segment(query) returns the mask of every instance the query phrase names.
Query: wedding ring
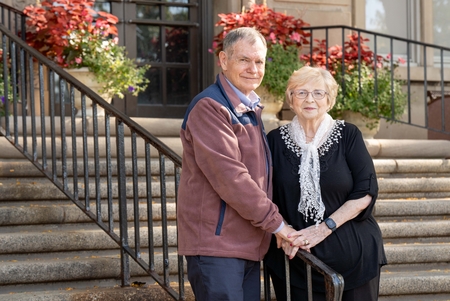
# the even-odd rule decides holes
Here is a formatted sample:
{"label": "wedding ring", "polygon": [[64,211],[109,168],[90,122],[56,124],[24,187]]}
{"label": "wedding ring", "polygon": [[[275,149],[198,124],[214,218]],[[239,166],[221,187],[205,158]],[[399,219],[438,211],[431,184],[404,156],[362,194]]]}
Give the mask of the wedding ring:
{"label": "wedding ring", "polygon": [[304,240],[304,244],[305,246],[309,244],[309,241],[308,240]]}

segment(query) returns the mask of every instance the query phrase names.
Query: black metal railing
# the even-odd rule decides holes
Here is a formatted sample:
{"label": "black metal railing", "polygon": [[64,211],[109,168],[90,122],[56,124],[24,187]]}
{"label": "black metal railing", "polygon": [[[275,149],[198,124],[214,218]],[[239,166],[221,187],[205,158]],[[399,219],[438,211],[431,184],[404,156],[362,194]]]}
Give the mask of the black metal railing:
{"label": "black metal railing", "polygon": [[[326,301],[338,301],[342,300],[344,288],[344,278],[329,267],[312,254],[301,249],[298,249],[296,256],[299,258],[305,263],[306,268],[308,301],[313,301],[312,269],[314,269],[318,272],[323,275],[324,279],[326,296]],[[290,287],[290,266],[288,256],[285,256],[286,291],[287,291],[286,295],[287,301],[294,301],[291,296]],[[264,297],[266,301],[272,300],[270,287],[269,276],[266,267],[264,267]]]}
{"label": "black metal railing", "polygon": [[[310,44],[304,46],[303,53],[313,53],[313,47],[318,46],[314,40],[326,40],[326,50],[331,46],[338,45],[343,46],[349,35],[355,32],[358,36],[370,40],[363,43],[373,51],[374,58],[379,55],[383,56],[387,61],[385,66],[391,70],[391,89],[394,89],[393,79],[400,79],[404,81],[403,87],[407,98],[407,104],[403,115],[399,117],[394,115],[394,99],[391,100],[391,113],[387,115],[378,114],[380,118],[425,129],[429,131],[450,135],[449,116],[445,116],[446,109],[445,94],[449,94],[445,87],[450,81],[450,48],[435,45],[366,30],[347,26],[338,25],[334,26],[303,27],[304,31],[310,33]],[[437,92],[441,99],[439,114],[430,115],[430,102],[429,91]],[[361,58],[361,39],[358,39],[358,58]],[[361,69],[360,64],[356,67],[359,73],[359,80],[361,80]],[[395,59],[400,57],[405,61],[399,64]],[[331,53],[326,52],[327,64]],[[342,72],[344,72],[345,61],[342,60]],[[377,81],[376,71],[373,81]],[[376,99],[377,93],[375,88],[374,99]],[[398,49],[402,50],[400,54]]]}
{"label": "black metal railing", "polygon": [[[121,260],[121,286],[129,286],[133,272],[130,267],[130,257],[175,299],[184,300],[184,271],[183,258],[176,253],[176,221],[168,221],[168,206],[174,207],[181,166],[181,158],[159,140],[130,118],[119,111],[63,69],[47,59],[0,23],[0,36],[2,55],[2,80],[4,89],[0,92],[5,102],[2,108],[4,116],[0,117],[0,133],[76,205],[115,241],[120,248]],[[170,277],[177,277],[178,289],[172,288]],[[82,108],[77,109],[74,102],[79,96]],[[93,113],[90,118],[86,113],[91,102]],[[104,109],[104,117],[96,113]],[[79,109],[82,117],[75,116]]]}
{"label": "black metal railing", "polygon": [[26,32],[25,28],[26,22],[26,18],[23,12],[8,5],[0,2],[0,23],[7,27],[10,31],[19,36],[24,40]]}

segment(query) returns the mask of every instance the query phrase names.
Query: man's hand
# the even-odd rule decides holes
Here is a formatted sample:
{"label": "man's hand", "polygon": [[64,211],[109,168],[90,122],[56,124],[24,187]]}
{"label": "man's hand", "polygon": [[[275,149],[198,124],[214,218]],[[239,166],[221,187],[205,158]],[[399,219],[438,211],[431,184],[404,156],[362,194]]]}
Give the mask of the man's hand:
{"label": "man's hand", "polygon": [[277,239],[277,246],[278,248],[282,247],[282,241],[284,240],[290,243],[292,243],[297,237],[298,236],[294,235],[291,234],[296,232],[296,230],[286,224],[285,225],[280,231],[275,234]]}

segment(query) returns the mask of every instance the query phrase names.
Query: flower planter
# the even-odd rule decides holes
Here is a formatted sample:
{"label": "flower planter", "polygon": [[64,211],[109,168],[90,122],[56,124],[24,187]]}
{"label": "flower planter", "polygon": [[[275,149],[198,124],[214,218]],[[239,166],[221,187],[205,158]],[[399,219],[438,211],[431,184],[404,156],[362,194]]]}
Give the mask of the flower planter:
{"label": "flower planter", "polygon": [[[111,102],[111,97],[106,93],[100,93],[99,91],[103,86],[96,81],[94,74],[85,67],[82,68],[74,69],[66,69],[64,70],[70,74],[82,83],[88,87],[109,103]],[[74,99],[74,105],[77,110],[76,117],[81,117],[82,113],[81,92],[74,88],[75,94]],[[86,96],[86,116],[93,117],[92,101],[90,98]],[[97,116],[105,116],[104,109],[97,105]]]}
{"label": "flower planter", "polygon": [[374,129],[370,129],[365,125],[368,123],[373,123],[376,121],[360,115],[362,114],[358,112],[348,111],[344,111],[342,114],[342,119],[357,126],[360,130],[362,133],[364,139],[373,139],[376,134],[378,133],[380,126],[380,122],[378,121],[377,125]]}
{"label": "flower planter", "polygon": [[279,98],[268,92],[266,88],[259,86],[255,91],[261,99],[261,105],[265,106],[262,112],[262,120],[264,124],[265,129],[267,133],[279,126],[279,120],[277,115],[281,110],[283,106],[284,100],[283,98]]}
{"label": "flower planter", "polygon": [[[57,1],[59,5],[54,5],[53,0],[41,0],[39,4],[26,6],[24,12],[26,19],[26,42],[48,58],[64,68],[77,79],[98,94],[99,83],[108,91],[108,95],[99,95],[109,102],[114,95],[120,98],[125,98],[124,92],[136,96],[147,88],[148,81],[145,74],[150,65],[138,67],[134,59],[128,57],[125,46],[119,45],[117,23],[120,19],[109,13],[99,10],[94,19],[94,1],[89,0],[67,1]],[[75,91],[75,104],[78,111],[76,116],[81,116],[81,93]],[[92,115],[92,98],[87,101],[87,115]],[[104,108],[98,108],[97,115],[104,115]],[[91,75],[87,68],[94,71],[95,77]],[[64,10],[63,16],[59,13]]]}

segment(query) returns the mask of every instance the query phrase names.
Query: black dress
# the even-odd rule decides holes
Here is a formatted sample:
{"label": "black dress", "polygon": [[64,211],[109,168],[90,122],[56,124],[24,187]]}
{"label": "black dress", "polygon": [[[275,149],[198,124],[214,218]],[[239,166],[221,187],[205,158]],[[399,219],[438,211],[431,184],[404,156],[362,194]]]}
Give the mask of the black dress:
{"label": "black dress", "polygon": [[[373,196],[371,204],[355,218],[342,225],[322,242],[311,249],[311,253],[344,277],[345,290],[357,288],[374,278],[379,274],[381,266],[387,263],[384,250],[381,232],[372,214],[378,191],[378,186],[373,162],[367,150],[360,131],[357,127],[351,124],[338,120],[328,137],[326,142],[319,147],[320,173],[320,183],[323,202],[325,206],[324,219],[338,209],[348,200],[361,198],[369,194]],[[300,196],[299,177],[298,173],[300,161],[300,149],[290,136],[288,124],[272,131],[268,135],[269,145],[271,149],[273,162],[273,201],[279,208],[280,212],[287,222],[297,230],[314,225],[314,221],[309,218],[306,223],[303,215],[297,211]],[[265,258],[265,262],[270,269],[274,273],[281,279],[285,279],[284,256],[283,250],[276,247],[276,241],[274,236],[270,248]],[[290,261],[291,285],[302,289],[306,288],[305,266],[301,259],[295,257]],[[324,292],[325,288],[323,276],[313,270],[313,291]]]}

